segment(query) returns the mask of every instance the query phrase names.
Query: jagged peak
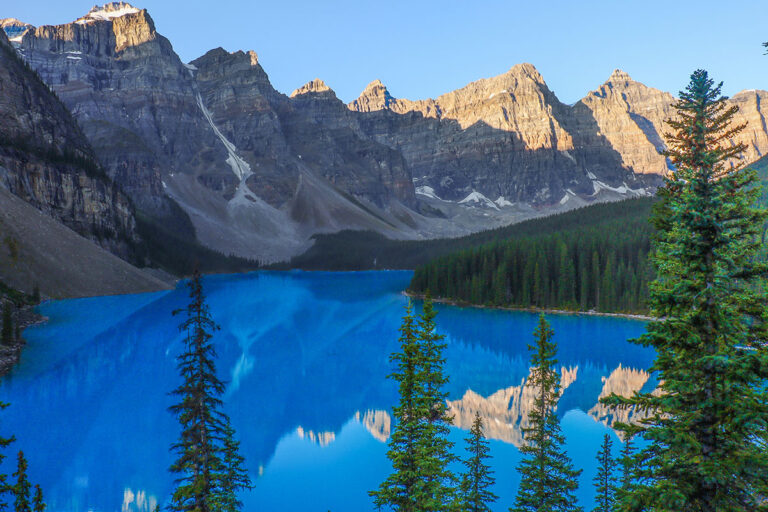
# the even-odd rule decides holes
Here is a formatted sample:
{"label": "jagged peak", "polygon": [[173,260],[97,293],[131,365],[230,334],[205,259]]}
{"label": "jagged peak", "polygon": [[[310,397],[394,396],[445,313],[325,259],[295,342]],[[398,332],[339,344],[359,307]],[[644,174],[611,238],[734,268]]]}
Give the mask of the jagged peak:
{"label": "jagged peak", "polygon": [[538,82],[544,82],[543,78],[542,76],[534,65],[530,63],[520,63],[511,67],[507,74],[517,76],[524,76],[532,79]]}
{"label": "jagged peak", "polygon": [[363,92],[381,88],[386,90],[386,86],[382,83],[380,79],[375,79],[366,86]]}
{"label": "jagged peak", "polygon": [[75,23],[80,24],[85,24],[100,21],[110,21],[116,18],[141,12],[141,9],[139,9],[126,2],[119,1],[121,2],[111,2],[100,6],[96,5],[84,16],[78,19]]}
{"label": "jagged peak", "polygon": [[318,78],[316,78],[305,84],[291,93],[290,97],[293,98],[297,96],[306,94],[311,93],[326,93],[328,92],[333,93],[332,89],[326,85],[324,81]]}
{"label": "jagged peak", "polygon": [[624,71],[619,69],[615,69],[610,76],[606,82],[606,83],[627,82],[633,81],[629,74]]}
{"label": "jagged peak", "polygon": [[36,28],[32,25],[21,21],[15,18],[5,18],[0,20],[0,27],[7,37],[11,42],[20,43],[23,36],[29,31]]}

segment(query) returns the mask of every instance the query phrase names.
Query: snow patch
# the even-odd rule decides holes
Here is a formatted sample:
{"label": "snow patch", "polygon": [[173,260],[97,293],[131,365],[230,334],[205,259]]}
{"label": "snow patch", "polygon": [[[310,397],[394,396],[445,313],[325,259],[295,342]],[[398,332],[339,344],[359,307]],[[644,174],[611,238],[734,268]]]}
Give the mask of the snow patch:
{"label": "snow patch", "polygon": [[589,179],[593,180],[597,180],[597,178],[592,172],[588,171],[587,170],[587,175]]}
{"label": "snow patch", "polygon": [[499,93],[494,93],[490,94],[488,98],[489,100],[493,98],[495,96],[499,94],[509,93],[508,92],[508,90],[506,89],[503,90],[498,92]]}
{"label": "snow patch", "polygon": [[434,199],[441,200],[436,194],[433,188],[428,186],[421,186],[415,188],[415,193],[421,195],[429,197]]}
{"label": "snow patch", "polygon": [[82,60],[82,58],[80,57],[68,55],[66,58],[66,59],[71,60]]}
{"label": "snow patch", "polygon": [[576,160],[571,154],[568,150],[561,151],[564,155],[565,156],[575,164],[577,164],[577,162]]}
{"label": "snow patch", "polygon": [[[108,4],[101,8],[94,7],[91,11],[82,18],[76,21],[75,23],[82,25],[97,21],[109,21],[115,18],[121,17],[126,15],[138,13],[140,10],[127,4],[119,4],[113,2],[112,4]],[[112,6],[112,8],[107,8],[108,6]],[[119,8],[114,8],[118,6],[119,5]]]}
{"label": "snow patch", "polygon": [[198,105],[213,131],[225,147],[228,154],[226,162],[231,168],[236,177],[240,180],[235,195],[230,202],[233,203],[243,203],[248,204],[251,202],[246,199],[247,187],[246,182],[248,178],[252,173],[250,165],[238,155],[236,147],[223,135],[213,121],[211,114],[205,106],[198,90],[196,97]]}
{"label": "snow patch", "polygon": [[496,205],[500,207],[509,207],[514,206],[514,203],[513,203],[508,200],[503,196],[499,196],[499,197],[495,202]]}
{"label": "snow patch", "polygon": [[182,65],[187,69],[191,71],[195,71],[199,69],[195,66],[195,65],[187,63],[183,63],[182,61]]}
{"label": "snow patch", "polygon": [[21,43],[23,38],[24,33],[20,35],[15,37],[9,38],[9,41],[15,43]]}
{"label": "snow patch", "polygon": [[482,194],[474,190],[470,194],[459,202],[459,204],[467,204],[472,203],[477,204],[499,210],[499,207],[492,201]]}
{"label": "snow patch", "polygon": [[562,205],[566,204],[569,200],[570,199],[570,195],[566,193],[561,199],[559,202],[560,205]]}

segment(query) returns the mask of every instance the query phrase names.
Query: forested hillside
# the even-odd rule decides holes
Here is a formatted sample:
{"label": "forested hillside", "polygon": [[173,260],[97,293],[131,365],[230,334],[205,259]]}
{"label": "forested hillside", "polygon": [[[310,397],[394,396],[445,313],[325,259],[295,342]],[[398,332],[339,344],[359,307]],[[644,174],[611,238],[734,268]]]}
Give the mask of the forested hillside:
{"label": "forested hillside", "polygon": [[[535,221],[519,225],[520,231],[486,244],[441,256],[416,269],[410,288],[412,292],[420,294],[428,290],[435,296],[475,304],[529,308],[558,308],[585,311],[594,309],[601,312],[646,313],[647,285],[654,273],[647,263],[652,228],[648,221],[650,200],[637,200],[590,207],[547,219],[551,225],[544,226]],[[756,170],[763,185],[762,204],[768,203],[768,156],[749,166]]]}
{"label": "forested hillside", "polygon": [[613,203],[602,203],[547,217],[539,218],[458,238],[417,241],[400,241],[388,239],[376,233],[353,231],[345,231],[335,234],[317,236],[314,245],[305,253],[292,259],[287,267],[313,270],[413,269],[434,259],[460,250],[473,248],[487,243],[527,237],[542,233],[550,233],[574,230],[586,226],[598,226],[611,219],[647,219],[653,202],[653,198],[639,198]]}
{"label": "forested hillside", "polygon": [[[641,203],[634,208],[624,202],[602,206],[600,219],[549,231],[544,230],[494,242],[440,257],[416,269],[410,288],[411,292],[422,293],[429,289],[434,296],[473,303],[500,306],[553,308],[580,310],[594,309],[604,312],[645,312],[647,282],[653,277],[646,261],[650,246],[651,227],[648,221],[648,202]],[[593,207],[572,214],[590,216]]]}

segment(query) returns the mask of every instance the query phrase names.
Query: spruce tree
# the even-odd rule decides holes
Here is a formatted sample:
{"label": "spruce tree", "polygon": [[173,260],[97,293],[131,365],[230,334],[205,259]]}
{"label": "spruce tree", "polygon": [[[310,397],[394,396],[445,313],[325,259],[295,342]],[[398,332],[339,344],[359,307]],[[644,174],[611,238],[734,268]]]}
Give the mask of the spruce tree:
{"label": "spruce tree", "polygon": [[222,512],[236,512],[242,508],[242,503],[237,498],[238,491],[252,488],[250,477],[244,467],[245,459],[240,453],[239,447],[240,443],[235,438],[235,432],[231,425],[227,422],[225,426],[224,435],[224,447],[222,483],[222,497],[220,501],[218,510]]}
{"label": "spruce tree", "polygon": [[637,425],[618,424],[628,435],[640,434],[651,444],[633,457],[638,481],[621,499],[620,511],[765,511],[768,494],[768,365],[768,318],[766,286],[767,265],[757,258],[766,213],[755,206],[760,191],[754,171],[734,165],[745,146],[730,142],[742,127],[731,124],[738,107],[728,107],[720,89],[704,70],[696,70],[676,105],[678,118],[668,124],[676,133],[666,135],[669,150],[665,153],[674,167],[660,192],[662,202],[654,220],[658,231],[652,256],[657,275],[650,288],[650,307],[654,319],[638,342],[656,349],[657,356],[651,369],[661,382],[656,392],[639,394],[629,399],[613,396],[605,402],[623,407],[638,407],[649,415]]}
{"label": "spruce tree", "polygon": [[632,438],[627,438],[623,446],[620,454],[619,463],[621,470],[620,484],[616,491],[616,501],[621,502],[627,494],[631,492],[635,481],[635,471],[634,448]]}
{"label": "spruce tree", "polygon": [[12,476],[16,477],[16,483],[12,486],[12,491],[14,495],[14,512],[32,512],[31,493],[31,485],[27,477],[27,462],[22,451],[19,451],[17,457],[17,469]]}
{"label": "spruce tree", "polygon": [[477,411],[468,436],[465,440],[467,444],[466,449],[470,456],[463,462],[466,467],[466,471],[463,476],[460,487],[463,512],[491,512],[490,504],[496,501],[497,497],[490,489],[495,484],[495,479],[487,461],[490,457],[488,444],[483,432],[483,423],[480,415]]}
{"label": "spruce tree", "polygon": [[7,346],[12,344],[13,340],[12,306],[10,301],[6,301],[3,308],[2,319],[2,326],[0,330],[0,340],[2,344]]}
{"label": "spruce tree", "polygon": [[36,484],[35,486],[35,490],[32,507],[32,512],[45,512],[47,507],[43,500],[43,494],[40,485]]}
{"label": "spruce tree", "polygon": [[428,498],[424,504],[429,511],[447,510],[455,500],[456,477],[447,466],[457,458],[450,452],[454,445],[448,438],[452,419],[447,410],[447,393],[443,390],[449,379],[444,373],[443,368],[445,361],[443,354],[445,348],[444,335],[437,333],[435,319],[437,312],[434,308],[429,290],[427,291],[418,323],[417,339],[420,349],[419,373],[417,377],[423,384],[424,393],[419,406],[420,414],[425,422],[418,445],[421,468],[421,476],[424,480]]}
{"label": "spruce tree", "polygon": [[[0,510],[5,510],[9,504],[5,500],[5,494],[9,493],[13,494],[13,486],[8,484],[8,475],[4,473],[0,473]],[[8,438],[0,437],[0,448],[4,448],[13,443],[16,439],[12,436]],[[0,410],[4,409],[10,405],[8,403],[0,402]],[[1,451],[0,453],[0,465],[6,457]]]}
{"label": "spruce tree", "polygon": [[610,434],[605,434],[603,440],[601,447],[596,457],[598,464],[598,471],[593,481],[596,489],[596,506],[592,512],[612,512],[615,500],[615,477],[614,473],[616,462],[612,457],[611,453],[612,445]]}
{"label": "spruce tree", "polygon": [[521,450],[523,457],[518,469],[521,476],[521,480],[514,506],[510,510],[514,512],[554,512],[581,511],[574,494],[578,487],[578,477],[582,471],[573,469],[573,464],[563,448],[565,440],[555,411],[560,395],[560,375],[556,367],[556,344],[552,339],[554,334],[542,313],[534,334],[536,342],[528,347],[532,353],[530,377],[528,385],[533,387],[536,393],[533,407],[529,415],[530,426],[523,429],[525,443]]}
{"label": "spruce tree", "polygon": [[173,313],[186,312],[186,319],[178,326],[185,335],[185,348],[178,357],[178,370],[184,382],[171,393],[181,400],[169,409],[178,417],[182,430],[179,441],[171,446],[178,457],[169,470],[178,475],[170,506],[171,510],[180,511],[208,512],[221,509],[224,503],[234,511],[241,506],[233,492],[244,487],[246,476],[232,435],[228,417],[223,413],[221,397],[225,385],[216,377],[215,362],[216,355],[211,336],[219,327],[212,319],[203,291],[201,274],[196,270],[188,284],[190,291],[190,303],[186,308]]}
{"label": "spruce tree", "polygon": [[377,490],[368,492],[377,508],[388,507],[395,511],[414,512],[426,510],[423,506],[425,495],[423,481],[419,478],[421,469],[418,451],[424,425],[419,416],[418,410],[420,397],[424,395],[423,384],[419,379],[421,353],[417,337],[417,331],[410,301],[407,305],[400,329],[400,350],[390,355],[390,362],[395,365],[395,370],[389,377],[398,382],[399,402],[392,410],[395,421],[388,443],[389,447],[387,455],[392,465],[393,471]]}
{"label": "spruce tree", "polygon": [[412,313],[412,305],[408,303],[400,330],[400,350],[390,355],[390,360],[395,366],[395,370],[390,376],[399,384],[399,403],[393,409],[395,424],[389,440],[389,448],[387,455],[392,464],[393,471],[377,490],[368,492],[377,508],[388,507],[397,511],[422,512],[434,512],[452,510],[455,505],[455,477],[447,467],[455,458],[451,452],[452,444],[447,438],[451,418],[447,414],[446,394],[441,390],[447,379],[442,370],[444,345],[443,336],[436,333],[434,320],[436,313],[427,295],[418,324]]}

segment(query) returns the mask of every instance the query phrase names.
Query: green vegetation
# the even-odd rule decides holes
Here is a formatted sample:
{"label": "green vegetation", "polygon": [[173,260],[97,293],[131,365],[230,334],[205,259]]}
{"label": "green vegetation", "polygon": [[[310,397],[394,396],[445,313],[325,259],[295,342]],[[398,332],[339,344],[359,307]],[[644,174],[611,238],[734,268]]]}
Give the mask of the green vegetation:
{"label": "green vegetation", "polygon": [[27,462],[22,451],[19,451],[17,458],[17,469],[12,476],[16,477],[16,482],[12,488],[15,499],[14,508],[14,512],[32,512],[31,491],[32,487],[27,476]]}
{"label": "green vegetation", "polygon": [[640,393],[630,398],[611,396],[604,403],[618,407],[638,407],[649,415],[638,424],[615,424],[629,436],[640,434],[650,444],[632,457],[636,483],[620,496],[619,511],[765,511],[768,498],[768,390],[765,385],[768,374],[768,265],[758,258],[766,211],[755,206],[760,195],[754,170],[727,167],[726,162],[743,152],[743,145],[732,145],[727,141],[743,127],[730,124],[737,107],[729,108],[705,70],[697,70],[676,105],[679,120],[669,123],[674,132],[668,139],[668,157],[676,167],[659,193],[661,201],[653,216],[657,231],[651,259],[657,274],[650,286],[649,310],[657,319],[647,324],[647,332],[636,342],[655,348],[657,355],[651,370],[657,374],[660,386],[652,393]]}
{"label": "green vegetation", "polygon": [[647,220],[651,202],[629,202],[601,205],[571,213],[574,219],[586,220],[599,210],[601,218],[575,226],[568,222],[564,228],[499,241],[438,258],[416,270],[409,289],[416,294],[428,289],[440,297],[477,304],[518,307],[557,308],[576,310],[594,309],[605,312],[645,312],[647,283],[652,276],[646,263],[652,229]]}
{"label": "green vegetation", "polygon": [[468,457],[463,463],[466,468],[466,472],[463,476],[460,486],[462,510],[466,512],[491,512],[490,504],[496,501],[497,496],[490,491],[496,480],[486,460],[490,458],[488,444],[483,433],[483,423],[480,414],[476,412],[474,421],[468,436],[465,440]]}
{"label": "green vegetation", "polygon": [[243,466],[244,460],[238,453],[238,446],[228,417],[222,410],[221,396],[225,385],[216,377],[215,362],[216,353],[211,341],[213,332],[219,329],[212,319],[203,292],[201,275],[196,271],[188,284],[190,291],[190,304],[183,310],[187,317],[178,328],[186,334],[185,349],[178,357],[178,370],[184,382],[171,393],[181,400],[170,408],[179,420],[182,430],[179,441],[171,446],[177,457],[169,470],[178,476],[172,496],[170,510],[202,512],[239,510],[241,506],[235,494],[239,489],[250,488],[250,480]]}
{"label": "green vegetation", "polygon": [[314,245],[304,253],[293,258],[289,264],[272,265],[272,269],[297,268],[311,270],[413,269],[438,257],[466,249],[474,248],[487,243],[534,236],[538,234],[570,231],[585,226],[599,226],[612,219],[629,221],[649,217],[654,198],[628,199],[617,203],[601,203],[563,213],[535,219],[458,238],[411,241],[391,240],[378,233],[349,230],[327,235],[316,235]]}
{"label": "green vegetation", "polygon": [[393,472],[376,490],[368,492],[377,508],[388,507],[396,511],[422,512],[451,510],[455,501],[455,477],[448,469],[448,464],[456,458],[449,452],[453,445],[447,438],[451,418],[447,415],[446,394],[441,388],[448,381],[442,370],[443,336],[436,333],[434,320],[436,313],[428,297],[424,303],[419,321],[415,322],[409,302],[400,330],[400,351],[392,354],[389,359],[397,367],[390,377],[399,383],[399,404],[393,408],[395,424],[388,443],[389,447],[387,455],[392,464]]}
{"label": "green vegetation", "polygon": [[529,349],[532,353],[530,375],[527,385],[536,390],[534,406],[529,414],[529,427],[523,428],[525,445],[520,449],[524,457],[518,468],[521,478],[514,507],[509,511],[514,512],[531,512],[582,511],[576,504],[575,492],[578,488],[578,480],[581,470],[575,470],[571,461],[564,449],[565,440],[560,427],[560,423],[555,411],[560,395],[560,374],[556,358],[557,346],[553,339],[554,333],[542,313],[534,335],[536,344],[529,344]]}
{"label": "green vegetation", "polygon": [[615,500],[615,480],[614,471],[617,463],[611,456],[612,443],[610,434],[605,434],[603,440],[601,447],[596,457],[598,464],[598,471],[593,481],[595,486],[596,494],[596,506],[592,512],[613,512]]}

